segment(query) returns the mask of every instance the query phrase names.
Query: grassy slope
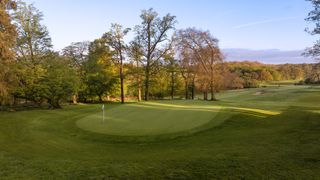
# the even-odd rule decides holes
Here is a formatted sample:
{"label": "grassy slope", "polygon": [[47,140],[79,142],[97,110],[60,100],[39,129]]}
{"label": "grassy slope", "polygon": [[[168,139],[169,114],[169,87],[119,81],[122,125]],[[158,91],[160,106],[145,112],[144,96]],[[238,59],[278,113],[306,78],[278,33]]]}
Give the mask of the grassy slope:
{"label": "grassy slope", "polygon": [[[76,125],[76,121],[97,112],[98,105],[66,107],[66,109],[54,111],[38,110],[12,113],[6,112],[0,112],[0,177],[6,179],[47,179],[47,177],[54,177],[58,179],[68,179],[91,178],[95,179],[110,178],[134,178],[139,179],[147,177],[154,179],[165,178],[240,178],[261,178],[292,179],[296,178],[315,179],[320,176],[320,89],[304,87],[295,87],[288,86],[270,88],[230,91],[220,94],[220,102],[193,102],[198,106],[205,106],[216,105],[228,107],[256,108],[283,112],[278,115],[261,118],[241,110],[237,113],[220,113],[215,118],[228,118],[217,126],[208,127],[192,134],[166,136],[138,137],[120,137],[94,133],[80,129]],[[115,108],[119,105],[111,105]]]}

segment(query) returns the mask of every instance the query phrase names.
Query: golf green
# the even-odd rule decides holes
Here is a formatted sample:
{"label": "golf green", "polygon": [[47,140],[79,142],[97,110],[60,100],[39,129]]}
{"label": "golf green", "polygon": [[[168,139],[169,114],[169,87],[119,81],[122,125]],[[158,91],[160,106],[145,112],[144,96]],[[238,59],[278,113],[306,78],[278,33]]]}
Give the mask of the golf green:
{"label": "golf green", "polygon": [[106,107],[104,118],[102,111],[84,117],[77,121],[77,126],[85,130],[104,134],[122,136],[142,136],[170,134],[175,133],[193,130],[195,131],[219,125],[230,116],[233,112],[243,112],[260,117],[264,117],[270,115],[277,115],[279,112],[260,109],[245,108],[228,106],[223,107],[218,105],[206,104],[199,102],[195,103],[190,101],[160,101],[156,102],[148,102],[127,104],[110,108]]}

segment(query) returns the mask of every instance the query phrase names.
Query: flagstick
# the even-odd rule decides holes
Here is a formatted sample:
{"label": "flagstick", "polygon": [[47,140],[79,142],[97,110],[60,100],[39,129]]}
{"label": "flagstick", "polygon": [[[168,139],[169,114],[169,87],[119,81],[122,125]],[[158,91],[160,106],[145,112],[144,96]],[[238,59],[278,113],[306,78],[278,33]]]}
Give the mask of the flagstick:
{"label": "flagstick", "polygon": [[102,107],[103,115],[103,125],[105,121],[104,112],[105,114],[104,110],[105,112],[104,107],[104,103],[103,105],[103,109]]}

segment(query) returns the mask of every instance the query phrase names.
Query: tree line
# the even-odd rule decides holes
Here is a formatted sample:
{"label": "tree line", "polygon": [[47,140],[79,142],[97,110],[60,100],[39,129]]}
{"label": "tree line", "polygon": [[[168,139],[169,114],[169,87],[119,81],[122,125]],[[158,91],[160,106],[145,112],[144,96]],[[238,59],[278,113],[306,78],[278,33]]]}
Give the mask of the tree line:
{"label": "tree line", "polygon": [[[115,23],[111,24],[110,29],[99,38],[91,41],[75,42],[64,48],[59,52],[54,51],[48,30],[43,23],[43,14],[31,4],[9,0],[0,0],[0,66],[0,106],[8,105],[31,104],[37,105],[48,104],[50,108],[61,108],[61,102],[83,103],[117,100],[123,103],[128,100],[144,100],[169,98],[173,99],[177,98],[192,99],[200,98],[206,100],[216,100],[216,93],[226,89],[234,89],[258,87],[265,82],[285,80],[301,80],[308,79],[308,82],[319,82],[319,66],[308,64],[295,65],[291,64],[279,65],[267,65],[256,62],[224,62],[224,56],[219,47],[219,40],[213,36],[210,32],[195,28],[175,29],[177,18],[169,13],[162,17],[153,9],[143,10],[140,15],[141,23],[132,28],[127,28]],[[135,37],[129,42],[124,40],[130,31]]]}

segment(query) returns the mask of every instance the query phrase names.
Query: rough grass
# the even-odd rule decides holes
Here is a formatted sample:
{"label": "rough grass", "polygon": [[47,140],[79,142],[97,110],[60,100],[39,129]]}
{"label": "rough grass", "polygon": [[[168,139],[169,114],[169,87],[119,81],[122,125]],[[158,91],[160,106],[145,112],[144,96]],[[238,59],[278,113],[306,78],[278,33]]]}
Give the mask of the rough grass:
{"label": "rough grass", "polygon": [[[285,86],[223,92],[219,96],[220,102],[186,101],[161,101],[139,104],[128,104],[129,110],[118,105],[109,105],[115,114],[132,110],[133,116],[123,113],[119,118],[137,122],[135,129],[147,124],[144,128],[148,132],[147,126],[158,132],[147,136],[131,136],[124,134],[118,136],[109,132],[105,134],[92,132],[78,127],[77,122],[87,118],[93,114],[99,112],[100,105],[90,105],[68,106],[61,110],[39,110],[16,112],[0,112],[0,179],[147,179],[212,179],[216,178],[243,179],[317,179],[320,175],[320,89],[307,87]],[[167,127],[161,123],[161,118],[165,124],[174,121],[172,126]],[[171,128],[176,129],[166,134],[165,130]],[[264,94],[258,95],[253,94],[263,90]],[[156,123],[145,122],[149,118]],[[118,128],[117,133],[126,133]],[[148,118],[142,118],[145,113]]]}

